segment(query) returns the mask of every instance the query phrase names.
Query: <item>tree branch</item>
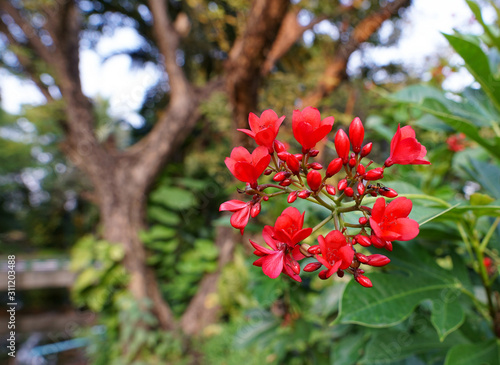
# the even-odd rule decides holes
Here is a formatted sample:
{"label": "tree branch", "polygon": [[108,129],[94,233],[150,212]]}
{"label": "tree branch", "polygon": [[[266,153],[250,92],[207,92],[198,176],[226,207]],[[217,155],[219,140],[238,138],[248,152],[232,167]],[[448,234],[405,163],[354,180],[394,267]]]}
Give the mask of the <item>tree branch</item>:
{"label": "tree branch", "polygon": [[308,95],[302,99],[302,106],[317,106],[320,102],[322,98],[331,93],[339,86],[341,82],[346,76],[345,72],[349,58],[353,52],[359,48],[361,44],[367,41],[371,35],[379,29],[382,23],[398,13],[400,9],[410,5],[411,0],[396,0],[389,3],[378,11],[364,18],[353,30],[347,42],[339,45],[331,61],[324,72],[320,82],[316,89]]}

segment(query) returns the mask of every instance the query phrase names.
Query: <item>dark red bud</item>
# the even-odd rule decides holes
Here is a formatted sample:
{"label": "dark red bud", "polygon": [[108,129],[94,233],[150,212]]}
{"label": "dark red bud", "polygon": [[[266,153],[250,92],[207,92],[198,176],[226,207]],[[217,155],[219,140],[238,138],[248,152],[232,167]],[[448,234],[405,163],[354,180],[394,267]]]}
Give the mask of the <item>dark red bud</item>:
{"label": "dark red bud", "polygon": [[356,258],[360,263],[367,264],[369,261],[368,257],[365,255],[360,253],[356,253],[355,256]]}
{"label": "dark red bud", "polygon": [[369,192],[372,197],[376,197],[377,196],[377,192],[375,191],[371,191]]}
{"label": "dark red bud", "polygon": [[365,272],[365,270],[357,268],[359,269],[356,270],[358,274],[364,274]]}
{"label": "dark red bud", "polygon": [[253,219],[254,218],[260,213],[261,209],[261,204],[260,202],[258,203],[253,204],[252,209],[251,207],[250,214]]}
{"label": "dark red bud", "polygon": [[377,248],[383,248],[386,244],[386,242],[382,240],[378,237],[372,234],[370,238],[373,245]]}
{"label": "dark red bud", "polygon": [[355,275],[355,280],[361,285],[364,287],[369,288],[373,286],[373,285],[370,279],[363,275],[357,275],[356,277]]}
{"label": "dark red bud", "polygon": [[312,191],[317,191],[321,187],[322,181],[322,176],[318,171],[312,170],[307,175],[307,182]]}
{"label": "dark red bud", "polygon": [[269,199],[269,197],[268,196],[264,196],[263,199],[264,201],[268,201]]}
{"label": "dark red bud", "polygon": [[300,168],[300,163],[296,156],[291,154],[288,154],[286,161],[288,167],[292,173],[296,175],[299,174]]}
{"label": "dark red bud", "polygon": [[357,189],[358,193],[360,196],[364,194],[365,191],[365,187],[363,183],[361,182],[360,181],[357,185]]}
{"label": "dark red bud", "polygon": [[302,199],[307,199],[311,194],[311,192],[307,190],[303,190],[299,192],[298,193],[298,197]]}
{"label": "dark red bud", "polygon": [[285,187],[291,185],[292,181],[291,179],[286,179],[279,183],[280,186],[284,186]]}
{"label": "dark red bud", "polygon": [[369,171],[365,174],[364,179],[370,181],[377,180],[383,178],[383,175],[384,169],[380,167],[381,168],[376,168]]}
{"label": "dark red bud", "polygon": [[362,148],[360,155],[362,157],[366,157],[371,152],[372,148],[372,142],[370,142]]}
{"label": "dark red bud", "polygon": [[316,150],[314,149],[309,151],[309,156],[311,157],[315,157],[319,154],[319,150]]}
{"label": "dark red bud", "polygon": [[336,158],[330,162],[327,168],[326,175],[328,178],[336,174],[342,169],[343,163],[341,158]]}
{"label": "dark red bud", "polygon": [[335,148],[339,158],[342,158],[343,163],[345,164],[348,162],[350,145],[349,139],[346,133],[341,129],[339,129],[336,134],[334,142],[335,144]]}
{"label": "dark red bud", "polygon": [[329,278],[327,276],[328,270],[322,270],[318,275],[318,276],[321,280],[325,280]]}
{"label": "dark red bud", "polygon": [[323,167],[320,163],[316,162],[315,162],[308,164],[307,167],[315,170],[321,170]]}
{"label": "dark red bud", "polygon": [[343,179],[338,182],[337,188],[339,191],[343,191],[347,186],[347,180],[345,179]]}
{"label": "dark red bud", "polygon": [[386,241],[385,245],[385,249],[389,251],[392,251],[393,249],[393,247],[392,242],[388,241]]}
{"label": "dark red bud", "polygon": [[356,164],[356,160],[355,158],[351,158],[350,160],[349,158],[349,165],[351,168],[355,166]]}
{"label": "dark red bud", "polygon": [[361,150],[361,146],[364,138],[364,129],[363,125],[361,121],[357,116],[351,123],[349,129],[349,135],[350,141],[352,145],[353,151],[358,154]]}
{"label": "dark red bud", "polygon": [[392,198],[397,197],[398,195],[398,194],[394,189],[386,187],[382,187],[384,188],[379,189],[379,194],[385,197]]}
{"label": "dark red bud", "polygon": [[281,171],[281,172],[276,173],[273,178],[273,180],[279,182],[277,181],[282,181],[287,178],[287,173],[285,171]]}
{"label": "dark red bud", "polygon": [[344,277],[344,271],[340,269],[337,271],[337,276],[340,278]]}
{"label": "dark red bud", "polygon": [[335,195],[336,194],[336,190],[334,186],[330,185],[325,185],[327,193],[331,195]]}
{"label": "dark red bud", "polygon": [[390,259],[387,257],[383,255],[379,254],[374,254],[367,257],[369,266],[380,267],[387,265],[389,262],[390,264]]}
{"label": "dark red bud", "polygon": [[361,246],[365,247],[369,247],[371,244],[371,239],[366,236],[364,236],[359,234],[355,236],[355,238],[356,242],[360,244]]}
{"label": "dark red bud", "polygon": [[279,159],[283,161],[286,161],[287,159],[290,154],[288,152],[284,151],[285,152],[279,152],[278,155]]}
{"label": "dark red bud", "polygon": [[302,161],[303,157],[303,155],[301,154],[294,154],[295,157],[300,161]]}
{"label": "dark red bud", "polygon": [[354,192],[352,188],[350,187],[346,187],[344,192],[346,196],[351,197],[354,195]]}
{"label": "dark red bud", "polygon": [[313,272],[319,269],[322,265],[321,263],[317,262],[313,262],[308,264],[304,267],[303,271],[308,272]]}
{"label": "dark red bud", "polygon": [[357,173],[361,176],[363,176],[365,174],[366,170],[364,166],[365,165],[359,164],[357,167]]}
{"label": "dark red bud", "polygon": [[288,264],[288,265],[296,275],[300,274],[300,266],[297,261],[293,260],[291,260]]}
{"label": "dark red bud", "polygon": [[266,169],[264,172],[264,175],[268,176],[269,175],[274,171],[270,169]]}
{"label": "dark red bud", "polygon": [[321,252],[320,246],[318,245],[312,245],[314,246],[310,246],[307,251],[311,254],[315,255],[316,254],[320,254]]}
{"label": "dark red bud", "polygon": [[274,143],[274,147],[277,153],[284,152],[286,152],[286,145],[284,143],[277,140],[275,140]]}
{"label": "dark red bud", "polygon": [[287,202],[290,204],[294,202],[297,198],[298,192],[296,191],[294,191],[290,193],[287,198]]}
{"label": "dark red bud", "polygon": [[359,224],[363,225],[367,224],[368,220],[366,217],[360,217],[359,220]]}

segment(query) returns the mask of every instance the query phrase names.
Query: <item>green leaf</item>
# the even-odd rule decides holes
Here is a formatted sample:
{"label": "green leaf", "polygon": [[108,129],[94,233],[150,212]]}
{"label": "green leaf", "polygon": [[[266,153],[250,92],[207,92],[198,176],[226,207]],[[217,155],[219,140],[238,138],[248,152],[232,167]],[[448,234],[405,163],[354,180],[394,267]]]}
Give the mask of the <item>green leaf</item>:
{"label": "green leaf", "polygon": [[331,364],[336,365],[351,365],[357,362],[361,356],[366,343],[369,338],[366,332],[362,333],[358,333],[354,335],[342,337],[339,341],[335,343],[331,350]]}
{"label": "green leaf", "polygon": [[151,201],[158,204],[161,204],[168,208],[176,210],[184,210],[193,207],[197,204],[197,200],[194,194],[190,191],[175,187],[167,186],[169,187],[163,187],[156,190],[150,195]]}
{"label": "green leaf", "polygon": [[391,265],[393,269],[397,268],[398,272],[382,273],[376,273],[369,275],[374,287],[367,290],[354,281],[350,282],[345,289],[340,306],[339,315],[335,322],[346,323],[354,323],[370,327],[385,327],[392,326],[405,320],[421,302],[428,300],[432,302],[434,310],[439,312],[434,316],[443,316],[444,320],[435,319],[433,324],[441,340],[448,334],[460,326],[464,319],[464,313],[460,305],[461,294],[460,289],[463,285],[448,271],[438,266],[426,251],[414,244],[408,248],[409,242],[403,246],[399,244],[394,245],[394,251],[388,255],[391,259]]}
{"label": "green leaf", "polygon": [[445,365],[493,365],[500,364],[500,344],[498,339],[491,339],[493,340],[475,344],[460,344],[453,347],[448,353],[445,361]]}
{"label": "green leaf", "polygon": [[164,225],[174,226],[178,225],[181,221],[179,215],[173,212],[167,210],[159,206],[152,206],[148,208],[148,214],[149,218],[155,220]]}
{"label": "green leaf", "polygon": [[472,206],[487,205],[493,202],[495,199],[489,196],[489,195],[478,193],[473,193],[470,198],[470,203]]}
{"label": "green leaf", "polygon": [[498,183],[500,180],[500,169],[497,165],[472,159],[469,159],[470,167],[464,165],[463,167],[472,178],[479,183],[482,187],[488,191],[488,193],[497,199],[500,199],[500,184]]}

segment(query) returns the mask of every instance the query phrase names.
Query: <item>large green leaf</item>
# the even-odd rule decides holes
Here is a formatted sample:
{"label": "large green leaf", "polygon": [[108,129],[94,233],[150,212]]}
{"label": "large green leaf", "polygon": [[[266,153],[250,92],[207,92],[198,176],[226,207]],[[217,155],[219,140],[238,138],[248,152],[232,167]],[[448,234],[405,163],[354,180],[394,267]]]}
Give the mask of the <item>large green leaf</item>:
{"label": "large green leaf", "polygon": [[181,210],[188,209],[193,207],[197,204],[197,200],[194,194],[190,191],[183,189],[169,186],[165,186],[158,189],[153,192],[150,196],[151,200],[155,203],[161,204],[167,207],[172,209]]}
{"label": "large green leaf", "polygon": [[376,273],[369,275],[373,283],[373,288],[367,290],[352,280],[347,286],[344,292],[340,306],[340,312],[336,322],[345,323],[354,323],[371,327],[385,327],[392,326],[406,319],[421,302],[429,300],[432,304],[433,315],[431,319],[441,341],[451,332],[460,326],[464,319],[464,313],[460,305],[460,301],[462,297],[461,290],[464,286],[452,273],[438,266],[430,255],[423,249],[414,244],[409,248],[410,243],[405,243],[405,247],[399,244],[394,244],[394,251],[388,255],[391,259],[391,268],[398,270],[387,273]]}
{"label": "large green leaf", "polygon": [[500,364],[500,340],[496,339],[491,339],[493,340],[475,344],[460,344],[453,347],[447,355],[445,365],[495,365]]}
{"label": "large green leaf", "polygon": [[491,71],[488,58],[481,48],[479,42],[474,42],[458,34],[453,35],[444,35],[450,44],[459,55],[464,59],[466,67],[476,80],[482,87],[485,92],[496,106],[499,111],[500,109],[500,81],[495,79]]}
{"label": "large green leaf", "polygon": [[363,352],[364,347],[369,337],[366,332],[358,333],[354,335],[345,336],[338,341],[331,349],[331,364],[336,365],[352,365],[353,363],[357,363]]}

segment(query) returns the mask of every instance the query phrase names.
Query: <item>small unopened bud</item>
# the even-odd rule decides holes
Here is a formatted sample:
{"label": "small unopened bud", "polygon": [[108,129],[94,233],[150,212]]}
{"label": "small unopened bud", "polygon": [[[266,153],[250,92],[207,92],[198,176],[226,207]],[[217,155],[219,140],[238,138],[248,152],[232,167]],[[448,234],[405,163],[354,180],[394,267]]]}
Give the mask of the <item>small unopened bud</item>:
{"label": "small unopened bud", "polygon": [[273,180],[278,182],[282,181],[287,178],[287,172],[283,171],[276,173],[273,178]]}
{"label": "small unopened bud", "polygon": [[386,241],[385,245],[385,249],[389,251],[392,251],[393,249],[393,247],[392,242],[388,241]]}
{"label": "small unopened bud", "polygon": [[392,198],[397,197],[398,195],[398,194],[394,189],[386,187],[382,187],[384,188],[379,189],[379,194],[385,197]]}
{"label": "small unopened bud", "polygon": [[258,203],[253,204],[252,209],[251,207],[250,214],[253,219],[254,218],[261,212],[261,204],[260,202]]}
{"label": "small unopened bud", "polygon": [[306,199],[311,195],[311,191],[305,190],[301,190],[303,191],[298,192],[298,197],[302,199]]}
{"label": "small unopened bud", "polygon": [[360,253],[356,253],[355,256],[357,260],[361,263],[366,264],[369,262],[369,258],[365,255]]}
{"label": "small unopened bud", "polygon": [[389,262],[390,264],[390,259],[387,257],[383,255],[379,254],[374,254],[367,257],[368,259],[368,265],[376,267],[381,267],[387,265]]}
{"label": "small unopened bud", "polygon": [[359,234],[355,236],[355,238],[356,242],[360,244],[361,246],[365,247],[369,247],[371,244],[371,239],[366,236],[364,236],[360,234]]}
{"label": "small unopened bud", "polygon": [[300,161],[302,161],[303,157],[303,155],[301,154],[294,154],[295,157]]}
{"label": "small unopened bud", "polygon": [[304,267],[303,271],[308,272],[313,272],[319,269],[322,265],[320,262],[313,262],[308,264]]}
{"label": "small unopened bud", "polygon": [[338,182],[337,188],[339,191],[343,191],[347,186],[347,180],[345,179],[343,179]]}
{"label": "small unopened bud", "polygon": [[319,154],[319,150],[318,150],[313,149],[309,151],[309,156],[311,157],[315,157]]}
{"label": "small unopened bud", "polygon": [[283,161],[286,161],[287,160],[289,155],[291,155],[288,152],[284,151],[283,152],[279,152],[278,155],[279,159]]}
{"label": "small unopened bud", "polygon": [[368,220],[366,217],[360,217],[358,221],[359,223],[359,224],[363,225],[367,224]]}
{"label": "small unopened bud", "polygon": [[321,170],[323,167],[320,163],[316,162],[315,162],[308,164],[307,167],[315,170]]}
{"label": "small unopened bud", "polygon": [[340,278],[344,277],[344,271],[341,269],[340,268],[337,272],[337,276]]}
{"label": "small unopened bud", "polygon": [[364,287],[369,288],[373,286],[373,285],[370,279],[363,275],[357,275],[356,274],[355,279],[358,283]]}
{"label": "small unopened bud", "polygon": [[311,254],[315,255],[316,254],[320,254],[321,252],[320,246],[318,245],[312,245],[314,246],[310,246],[307,251]]}
{"label": "small unopened bud", "polygon": [[341,129],[339,129],[336,134],[334,141],[335,145],[335,148],[339,158],[342,158],[343,164],[347,164],[349,158],[349,154],[350,144],[349,139],[346,133]]}
{"label": "small unopened bud", "polygon": [[359,164],[357,167],[357,173],[361,176],[363,176],[365,174],[366,170],[364,166],[365,165]]}
{"label": "small unopened bud", "polygon": [[378,237],[377,236],[372,234],[370,238],[373,245],[377,248],[383,248],[386,244],[386,242],[382,240]]}
{"label": "small unopened bud", "polygon": [[288,154],[286,162],[288,167],[292,173],[296,175],[299,174],[300,170],[300,164],[299,160],[294,156],[296,155]]}
{"label": "small unopened bud", "polygon": [[380,167],[378,168],[376,168],[369,171],[365,174],[364,179],[370,181],[377,180],[383,178],[383,175],[384,169]]}
{"label": "small unopened bud", "polygon": [[318,191],[321,186],[322,182],[322,178],[321,174],[318,171],[312,170],[307,174],[307,182],[312,191]]}
{"label": "small unopened bud", "polygon": [[325,280],[329,278],[327,276],[328,270],[322,270],[318,275],[318,276],[321,280]]}
{"label": "small unopened bud", "polygon": [[290,193],[287,198],[287,202],[290,204],[294,202],[297,198],[298,191],[294,191]]}
{"label": "small unopened bud", "polygon": [[330,185],[326,185],[325,187],[328,194],[333,195],[335,195],[336,194],[336,190],[334,186]]}
{"label": "small unopened bud", "polygon": [[361,149],[361,147],[364,137],[364,129],[363,125],[361,121],[357,116],[351,123],[349,129],[349,138],[352,145],[353,150],[355,153],[359,153]]}
{"label": "small unopened bud", "polygon": [[351,197],[354,195],[354,192],[352,188],[350,187],[346,187],[344,192],[346,196]]}
{"label": "small unopened bud", "polygon": [[292,181],[291,179],[286,179],[279,183],[280,186],[284,186],[285,187],[291,185]]}
{"label": "small unopened bud", "polygon": [[360,181],[357,185],[357,189],[358,193],[360,196],[364,194],[365,191],[365,187],[363,183],[361,182]]}
{"label": "small unopened bud", "polygon": [[269,196],[264,196],[263,199],[264,201],[268,201],[269,200]]}
{"label": "small unopened bud", "polygon": [[275,140],[274,143],[274,147],[277,153],[284,152],[286,152],[286,145],[284,143],[277,140]]}
{"label": "small unopened bud", "polygon": [[327,168],[326,175],[327,179],[328,178],[336,174],[342,169],[343,163],[341,158],[336,158],[330,162]]}
{"label": "small unopened bud", "polygon": [[349,161],[349,165],[351,168],[355,166],[356,164],[356,159],[352,158],[350,158]]}
{"label": "small unopened bud", "polygon": [[296,275],[300,274],[300,266],[297,261],[291,259],[289,263],[287,263],[288,265]]}
{"label": "small unopened bud", "polygon": [[266,169],[264,172],[264,175],[268,176],[269,175],[274,171],[270,169]]}
{"label": "small unopened bud", "polygon": [[360,155],[362,157],[366,157],[371,152],[372,148],[372,142],[370,142],[362,148]]}

